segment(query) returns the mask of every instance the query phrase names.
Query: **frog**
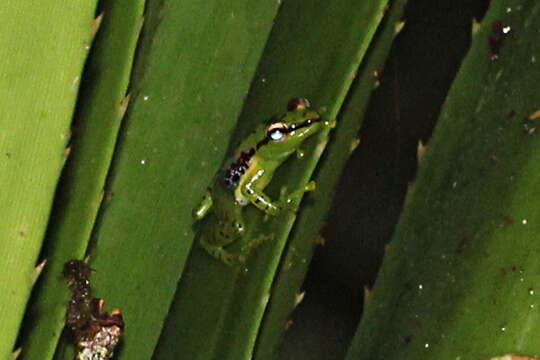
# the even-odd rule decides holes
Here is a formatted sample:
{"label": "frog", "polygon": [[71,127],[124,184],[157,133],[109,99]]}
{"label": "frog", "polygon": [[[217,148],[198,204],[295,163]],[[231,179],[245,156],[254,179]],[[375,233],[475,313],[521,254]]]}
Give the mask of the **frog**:
{"label": "frog", "polygon": [[279,199],[273,200],[263,191],[271,182],[276,170],[295,152],[300,159],[304,154],[300,147],[306,139],[326,128],[334,128],[335,121],[325,120],[321,115],[322,111],[311,110],[309,100],[302,98],[292,98],[287,105],[287,111],[258,126],[255,131],[241,142],[233,156],[216,175],[211,185],[207,190],[199,206],[193,210],[193,218],[201,224],[199,243],[210,255],[228,265],[243,264],[253,249],[264,242],[273,238],[272,234],[250,235],[239,250],[231,251],[229,246],[244,238],[247,225],[244,220],[244,209],[248,206],[253,206],[265,215],[265,219],[271,216],[275,216],[285,211],[298,211],[293,200],[304,193],[316,189],[314,181],[288,193],[286,187],[281,188]]}

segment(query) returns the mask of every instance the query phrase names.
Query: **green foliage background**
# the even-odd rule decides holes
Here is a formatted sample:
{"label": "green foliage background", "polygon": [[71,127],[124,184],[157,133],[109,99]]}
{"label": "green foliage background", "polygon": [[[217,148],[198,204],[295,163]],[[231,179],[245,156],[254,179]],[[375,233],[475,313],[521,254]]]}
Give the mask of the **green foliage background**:
{"label": "green foliage background", "polygon": [[[0,359],[68,359],[74,357],[69,334],[63,334],[65,305],[70,296],[60,270],[67,259],[90,257],[94,295],[122,310],[127,331],[115,359],[281,359],[302,357],[312,359],[483,359],[508,353],[539,354],[535,286],[539,270],[536,257],[538,171],[536,115],[538,108],[540,6],[533,0],[494,1],[476,28],[470,52],[455,51],[452,42],[467,44],[455,34],[471,34],[473,8],[482,2],[442,2],[427,28],[451,36],[441,62],[415,63],[403,78],[391,77],[407,58],[398,54],[429,52],[433,44],[405,39],[415,31],[422,2],[407,5],[405,0],[360,2],[351,0],[266,2],[254,0],[210,1],[128,0],[77,1],[64,4],[7,0],[0,10],[0,110],[0,205]],[[279,169],[267,192],[275,198],[281,186],[294,188],[315,178],[318,189],[299,200],[300,210],[267,220],[253,207],[246,207],[249,234],[274,233],[274,241],[257,249],[244,266],[228,268],[198,247],[191,213],[222,163],[255,125],[284,110],[288,98],[306,97],[329,118],[337,120],[338,127],[308,141],[303,159],[292,159]],[[366,204],[356,201],[366,181],[354,168],[356,159],[380,139],[369,134],[375,120],[404,137],[415,166],[414,152],[419,138],[428,139],[429,130],[409,137],[416,127],[400,119],[425,74],[438,94],[412,112],[431,119],[422,127],[430,129],[443,101],[440,123],[422,161],[373,293],[368,294],[364,317],[357,325],[361,302],[354,302],[350,313],[333,309],[353,325],[349,331],[338,325],[342,339],[323,338],[324,313],[294,311],[305,296],[308,308],[318,294],[302,288],[344,286],[357,295],[374,280],[366,274],[376,267],[381,257],[357,253],[361,242],[382,249],[388,238],[377,241],[357,236],[368,213],[378,214],[379,198]],[[391,235],[404,196],[402,191],[382,194],[399,204],[386,232]],[[397,146],[378,151],[398,158],[404,150]],[[442,19],[463,19],[462,31],[452,31],[456,23]],[[310,262],[318,244],[325,244],[315,262]],[[391,93],[397,81],[406,94]],[[339,215],[349,207],[353,216]]]}

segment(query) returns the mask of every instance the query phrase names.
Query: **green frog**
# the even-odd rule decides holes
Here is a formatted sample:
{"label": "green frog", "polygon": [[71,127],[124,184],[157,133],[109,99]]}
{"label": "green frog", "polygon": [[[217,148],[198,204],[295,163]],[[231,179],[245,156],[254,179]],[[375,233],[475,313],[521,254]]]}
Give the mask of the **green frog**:
{"label": "green frog", "polygon": [[245,235],[247,226],[243,219],[243,208],[251,204],[265,214],[274,216],[285,210],[296,211],[292,200],[307,191],[316,189],[313,180],[306,185],[287,194],[283,187],[278,200],[273,200],[263,191],[270,183],[275,172],[293,153],[301,154],[300,146],[308,138],[324,128],[334,127],[335,123],[323,119],[318,111],[311,110],[307,99],[296,98],[289,101],[286,113],[273,118],[269,123],[260,126],[242,142],[232,160],[228,161],[226,167],[219,171],[199,206],[193,212],[195,220],[204,220],[200,235],[200,244],[211,255],[229,265],[243,263],[252,249],[264,241],[271,239],[272,235],[252,236],[241,249],[234,252],[228,250],[227,247]]}

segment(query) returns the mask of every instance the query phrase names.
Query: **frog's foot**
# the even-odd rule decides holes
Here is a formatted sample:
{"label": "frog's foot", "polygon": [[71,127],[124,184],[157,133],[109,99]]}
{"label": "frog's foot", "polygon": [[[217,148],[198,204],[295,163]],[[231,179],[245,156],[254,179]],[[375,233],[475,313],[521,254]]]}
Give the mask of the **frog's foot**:
{"label": "frog's foot", "polygon": [[316,183],[312,180],[302,188],[296,190],[286,195],[286,187],[281,187],[280,198],[280,208],[284,210],[288,210],[294,212],[298,211],[297,205],[295,205],[294,200],[303,195],[303,193],[313,191],[316,189]]}
{"label": "frog's foot", "polygon": [[210,255],[226,264],[226,265],[233,266],[243,264],[247,258],[242,254],[233,254],[226,250],[222,246],[218,246],[209,243],[203,239],[201,239],[200,242],[201,245]]}

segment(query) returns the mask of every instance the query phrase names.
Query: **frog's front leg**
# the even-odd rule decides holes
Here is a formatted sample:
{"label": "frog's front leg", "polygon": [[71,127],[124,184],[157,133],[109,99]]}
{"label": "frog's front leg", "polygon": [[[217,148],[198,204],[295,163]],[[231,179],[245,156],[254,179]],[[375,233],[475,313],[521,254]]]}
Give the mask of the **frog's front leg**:
{"label": "frog's front leg", "polygon": [[311,180],[305,186],[295,190],[287,194],[287,187],[281,187],[280,198],[280,202],[283,204],[282,207],[291,211],[296,212],[298,208],[294,204],[294,199],[301,196],[306,192],[314,191],[316,187],[315,181]]}
{"label": "frog's front leg", "polygon": [[292,205],[292,199],[303,194],[305,192],[315,190],[315,182],[311,181],[305,186],[292,192],[287,195],[282,191],[280,198],[280,200],[273,202],[263,191],[272,178],[263,169],[257,168],[254,176],[249,177],[249,180],[242,184],[240,188],[241,195],[252,203],[258,208],[264,212],[271,215],[276,215],[284,209],[296,210]]}
{"label": "frog's front leg", "polygon": [[273,171],[268,171],[259,165],[251,167],[246,174],[245,179],[239,186],[240,196],[237,193],[237,198],[242,198],[246,199],[259,209],[264,212],[271,215],[277,215],[281,210],[279,202],[273,202],[268,195],[266,195],[263,191],[270,181],[272,177]]}
{"label": "frog's front leg", "polygon": [[311,179],[305,186],[295,190],[287,194],[286,187],[283,187],[281,191],[281,198],[285,198],[287,202],[289,202],[296,197],[301,196],[303,193],[308,192],[314,191],[316,188],[316,182],[312,180]]}

